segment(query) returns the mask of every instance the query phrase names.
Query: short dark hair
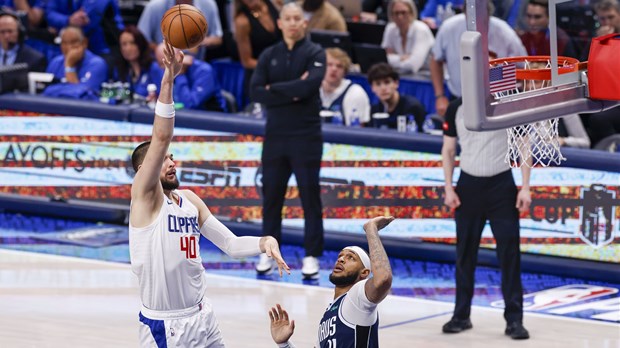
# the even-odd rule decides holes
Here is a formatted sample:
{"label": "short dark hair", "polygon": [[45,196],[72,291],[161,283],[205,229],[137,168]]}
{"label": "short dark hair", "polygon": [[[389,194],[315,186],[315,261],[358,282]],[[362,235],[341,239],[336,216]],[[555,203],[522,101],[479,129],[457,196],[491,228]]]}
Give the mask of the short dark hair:
{"label": "short dark hair", "polygon": [[137,172],[139,167],[142,163],[143,162],[150,145],[151,141],[146,141],[137,146],[134,150],[131,157],[132,163],[133,168],[135,172]]}
{"label": "short dark hair", "polygon": [[304,0],[302,5],[302,9],[307,12],[312,12],[316,11],[324,4],[325,0]]}
{"label": "short dark hair", "polygon": [[373,82],[387,79],[391,79],[395,81],[399,81],[399,74],[392,67],[392,66],[387,63],[377,63],[369,69],[367,74],[368,82],[372,85]]}
{"label": "short dark hair", "polygon": [[544,8],[545,8],[545,12],[548,17],[549,15],[549,5],[548,0],[529,0],[528,5],[540,6]]}
{"label": "short dark hair", "polygon": [[616,0],[601,0],[597,2],[593,5],[595,12],[603,11],[607,11],[615,9],[619,14],[620,12],[620,3]]}

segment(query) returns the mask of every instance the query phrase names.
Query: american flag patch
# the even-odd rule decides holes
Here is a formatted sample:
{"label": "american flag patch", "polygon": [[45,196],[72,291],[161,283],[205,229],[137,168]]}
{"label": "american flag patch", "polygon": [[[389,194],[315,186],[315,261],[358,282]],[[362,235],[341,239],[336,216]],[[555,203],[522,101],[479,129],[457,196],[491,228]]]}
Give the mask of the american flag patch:
{"label": "american flag patch", "polygon": [[496,93],[516,88],[516,64],[507,64],[490,68],[489,75],[490,93]]}

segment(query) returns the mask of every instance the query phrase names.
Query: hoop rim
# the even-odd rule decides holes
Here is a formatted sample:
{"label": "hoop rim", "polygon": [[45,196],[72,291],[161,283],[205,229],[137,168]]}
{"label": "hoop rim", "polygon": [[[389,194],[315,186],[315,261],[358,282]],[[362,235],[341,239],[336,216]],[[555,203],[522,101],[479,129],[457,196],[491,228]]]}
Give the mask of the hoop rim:
{"label": "hoop rim", "polygon": [[[544,68],[528,69],[516,68],[516,80],[551,80],[551,68]],[[564,74],[574,72],[585,69],[587,66],[587,62],[581,62],[575,58],[563,56],[558,56],[558,74]],[[505,63],[523,63],[528,61],[533,62],[548,62],[552,56],[538,55],[536,56],[518,56],[493,59],[489,61],[489,66],[496,66]]]}

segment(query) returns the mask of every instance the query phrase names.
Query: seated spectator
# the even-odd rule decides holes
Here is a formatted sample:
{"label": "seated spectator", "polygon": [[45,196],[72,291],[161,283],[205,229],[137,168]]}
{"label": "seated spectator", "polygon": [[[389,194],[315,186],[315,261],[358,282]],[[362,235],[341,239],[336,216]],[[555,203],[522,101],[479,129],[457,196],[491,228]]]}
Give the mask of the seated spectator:
{"label": "seated spectator", "polygon": [[[529,55],[550,55],[549,20],[549,5],[548,0],[529,0],[525,13],[527,26],[527,30],[519,35]],[[568,34],[557,26],[557,37],[558,49],[557,51],[559,55],[578,58],[572,41]]]}
{"label": "seated spectator", "polygon": [[[325,50],[326,52],[326,72],[320,88],[320,94],[322,105],[322,109],[340,113],[343,123],[348,126],[357,124],[364,125],[370,123],[370,104],[368,96],[362,87],[348,79],[344,78],[349,69],[351,64],[351,60],[347,53],[338,48],[329,48]],[[324,122],[332,123],[333,116],[323,118]]]}
{"label": "seated spectator", "polygon": [[339,10],[326,0],[304,0],[302,6],[305,14],[310,16],[308,21],[307,30],[310,31],[314,29],[325,30],[329,30],[341,32],[347,32],[346,21]]}
{"label": "seated spectator", "polygon": [[415,97],[407,95],[401,95],[398,90],[399,84],[399,75],[388,63],[378,63],[370,68],[368,72],[368,80],[373,91],[379,99],[379,103],[372,105],[371,112],[373,116],[377,113],[388,113],[390,117],[381,119],[373,118],[372,125],[377,128],[384,128],[397,129],[397,117],[401,115],[413,115],[419,132],[423,132],[423,124],[425,120],[426,112],[425,108]]}
{"label": "seated spectator", "polygon": [[46,65],[46,59],[42,54],[24,43],[24,39],[25,31],[15,14],[7,12],[0,12],[0,66],[4,66],[22,63],[28,63],[28,71],[37,71],[41,72],[45,71]]}
{"label": "seated spectator", "polygon": [[434,37],[428,26],[421,21],[416,19],[418,15],[416,7],[412,0],[392,0],[388,6],[390,20],[385,29],[381,46],[386,49],[388,56],[388,60],[391,65],[402,73],[416,73],[424,66],[428,66],[427,61],[430,51],[434,43]]}
{"label": "seated spectator", "polygon": [[42,95],[80,99],[98,100],[97,94],[99,91],[102,83],[106,80],[107,70],[107,66],[104,60],[87,49],[88,45],[88,41],[80,27],[69,26],[61,30],[60,34],[61,40],[61,49],[62,55],[55,57],[49,64],[46,72],[54,74],[55,79],[61,82],[48,86],[44,91]]}
{"label": "seated spectator", "polygon": [[620,134],[620,107],[616,107],[611,109],[596,113],[587,115],[588,129],[590,134],[591,144],[594,147],[602,140],[608,137],[616,134]]}
{"label": "seated spectator", "polygon": [[167,10],[175,4],[189,4],[194,6],[200,10],[204,15],[208,24],[208,31],[205,38],[199,47],[191,50],[190,53],[196,56],[200,59],[204,59],[206,52],[206,48],[220,46],[223,41],[223,33],[217,3],[213,0],[151,0],[145,6],[138,22],[138,27],[150,43],[153,49],[159,44],[163,42],[163,35],[160,28],[161,19]]}
{"label": "seated spectator", "polygon": [[127,26],[120,35],[119,43],[120,43],[121,58],[114,74],[114,79],[118,81],[127,82],[130,84],[132,99],[134,94],[144,97],[148,96],[147,86],[150,84],[155,84],[159,92],[163,71],[155,60],[152,50],[143,34],[134,26]]}
{"label": "seated spectator", "polygon": [[235,0],[235,15],[234,19],[235,31],[235,39],[238,50],[241,63],[245,69],[244,84],[244,96],[249,96],[249,84],[259,56],[264,49],[280,41],[282,36],[277,24],[279,13],[275,6],[268,0]]}
{"label": "seated spectator", "polygon": [[462,0],[430,0],[425,3],[420,15],[421,20],[425,23],[432,29],[437,29],[443,21],[447,19],[451,16],[462,12],[464,1]]}
{"label": "seated spectator", "polygon": [[559,119],[558,130],[558,139],[560,146],[573,147],[589,149],[591,144],[590,140],[583,124],[578,114],[574,114],[572,115],[564,116]]}
{"label": "seated spectator", "polygon": [[596,36],[601,36],[613,33],[620,33],[620,3],[616,0],[601,0],[594,3],[594,9],[600,25],[596,32]]}
{"label": "seated spectator", "polygon": [[[183,67],[180,74],[175,79],[175,85],[173,91],[173,100],[177,103],[182,103],[184,108],[191,109],[201,109],[227,112],[225,101],[221,94],[220,88],[211,65],[206,62],[196,59],[192,55],[186,54],[183,61]],[[164,58],[164,42],[156,48],[155,53],[157,61],[163,69],[162,59]]]}
{"label": "seated spectator", "polygon": [[378,22],[376,21],[385,22],[388,20],[388,8],[389,0],[362,0],[362,7],[361,20],[365,22]]}
{"label": "seated spectator", "polygon": [[107,55],[112,54],[118,51],[118,40],[120,32],[124,27],[117,1],[113,0],[81,1],[67,0],[47,0],[46,13],[46,17],[48,25],[58,30],[68,26],[80,27],[87,38],[89,43],[89,50],[98,55]]}
{"label": "seated spectator", "polygon": [[0,5],[3,10],[15,13],[23,24],[26,30],[26,38],[24,42],[32,48],[42,53],[48,61],[59,54],[59,48],[54,43],[57,32],[54,28],[48,28],[45,18],[45,0],[0,0]]}

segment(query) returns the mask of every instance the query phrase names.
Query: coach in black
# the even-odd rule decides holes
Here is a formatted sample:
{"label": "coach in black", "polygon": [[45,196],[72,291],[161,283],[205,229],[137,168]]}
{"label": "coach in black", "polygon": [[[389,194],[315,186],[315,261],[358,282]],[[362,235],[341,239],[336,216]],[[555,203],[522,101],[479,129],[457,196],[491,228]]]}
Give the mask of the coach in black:
{"label": "coach in black", "polygon": [[[507,130],[476,132],[465,129],[463,111],[461,98],[450,103],[445,118],[442,154],[442,163],[445,176],[445,192],[444,203],[455,210],[456,234],[456,302],[452,319],[442,327],[443,333],[457,333],[473,327],[470,318],[471,304],[474,291],[474,275],[482,232],[488,219],[496,244],[496,248],[502,275],[501,288],[505,304],[504,317],[507,323],[505,334],[514,339],[527,339],[530,335],[523,325],[523,295],[520,265],[520,236],[519,213],[528,211],[531,201],[529,184],[530,168],[526,163],[522,165],[522,187],[518,191],[509,166],[504,160],[507,150]],[[461,149],[460,160],[461,172],[455,190],[452,183],[457,145],[457,137]]]}
{"label": "coach in black", "polygon": [[[321,47],[309,41],[305,36],[307,24],[301,7],[295,3],[288,3],[281,10],[278,25],[283,35],[283,41],[271,46],[261,53],[250,85],[252,101],[263,104],[266,108],[267,121],[262,153],[263,231],[264,235],[270,235],[281,241],[282,210],[289,179],[294,172],[304,213],[304,244],[306,256],[303,260],[302,274],[306,277],[318,276],[319,266],[318,257],[322,255],[323,247],[322,205],[320,197],[319,174],[321,162],[323,142],[321,130],[319,89],[325,73],[325,53]],[[268,274],[273,268],[273,261],[266,256],[262,256],[256,267],[258,274]]]}

